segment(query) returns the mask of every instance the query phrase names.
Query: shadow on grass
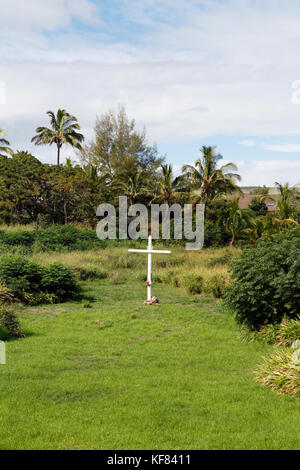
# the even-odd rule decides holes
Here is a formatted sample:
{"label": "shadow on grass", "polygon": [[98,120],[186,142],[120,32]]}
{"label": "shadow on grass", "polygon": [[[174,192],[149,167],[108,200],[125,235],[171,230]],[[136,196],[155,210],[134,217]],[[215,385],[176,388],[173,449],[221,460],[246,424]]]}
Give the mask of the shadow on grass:
{"label": "shadow on grass", "polygon": [[9,342],[11,342],[21,340],[29,337],[36,336],[41,336],[40,334],[35,332],[31,330],[27,330],[27,329],[21,331],[22,336],[12,336],[9,332],[5,327],[0,327],[0,341]]}

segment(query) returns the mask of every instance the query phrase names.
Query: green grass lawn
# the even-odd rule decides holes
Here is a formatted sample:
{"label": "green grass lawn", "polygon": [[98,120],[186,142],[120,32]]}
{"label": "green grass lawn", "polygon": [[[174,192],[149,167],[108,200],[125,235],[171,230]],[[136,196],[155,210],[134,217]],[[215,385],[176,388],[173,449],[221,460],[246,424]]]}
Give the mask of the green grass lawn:
{"label": "green grass lawn", "polygon": [[[133,279],[116,283],[107,279],[83,282],[85,298],[93,297],[92,308],[83,308],[79,302],[23,308],[21,312],[21,325],[27,334],[26,339],[14,340],[7,343],[7,365],[0,365],[0,449],[299,449],[300,402],[281,396],[253,381],[253,370],[262,360],[262,356],[271,350],[270,346],[260,343],[242,343],[239,329],[231,315],[223,311],[222,304],[213,299],[200,297],[194,303],[182,289],[160,284],[153,287],[153,294],[158,296],[161,302],[158,307],[143,306],[146,291],[144,284]],[[97,319],[106,322],[101,330],[97,326]]]}

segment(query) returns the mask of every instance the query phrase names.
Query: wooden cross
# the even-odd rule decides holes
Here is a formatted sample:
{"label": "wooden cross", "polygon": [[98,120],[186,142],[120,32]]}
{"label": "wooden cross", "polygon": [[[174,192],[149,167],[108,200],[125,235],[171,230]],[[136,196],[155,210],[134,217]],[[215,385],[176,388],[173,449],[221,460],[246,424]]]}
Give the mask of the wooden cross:
{"label": "wooden cross", "polygon": [[152,238],[150,235],[148,238],[148,247],[146,250],[132,249],[127,250],[130,252],[143,253],[147,253],[148,255],[148,272],[146,286],[147,284],[147,303],[151,303],[152,299],[151,293],[152,273],[152,254],[170,254],[171,252],[172,251],[153,250],[152,247]]}

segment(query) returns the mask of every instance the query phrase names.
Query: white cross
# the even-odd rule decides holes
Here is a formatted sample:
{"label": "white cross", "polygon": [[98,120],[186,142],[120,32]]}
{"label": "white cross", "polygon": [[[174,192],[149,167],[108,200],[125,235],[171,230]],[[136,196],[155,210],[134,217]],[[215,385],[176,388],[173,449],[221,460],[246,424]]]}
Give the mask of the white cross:
{"label": "white cross", "polygon": [[152,238],[150,235],[148,238],[148,248],[145,250],[133,249],[129,249],[128,252],[147,253],[148,255],[148,265],[147,286],[147,302],[150,302],[152,298],[151,295],[151,291],[152,263],[152,254],[156,253],[165,254],[169,254],[172,252],[170,251],[153,250],[152,247]]}

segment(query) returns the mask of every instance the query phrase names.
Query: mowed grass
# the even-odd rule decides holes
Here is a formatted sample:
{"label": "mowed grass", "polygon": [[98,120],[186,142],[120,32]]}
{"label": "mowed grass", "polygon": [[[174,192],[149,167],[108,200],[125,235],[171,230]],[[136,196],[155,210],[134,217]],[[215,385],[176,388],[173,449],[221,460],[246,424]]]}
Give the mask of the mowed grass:
{"label": "mowed grass", "polygon": [[[84,297],[91,300],[91,308],[83,308],[80,302],[34,307],[19,308],[21,325],[27,334],[26,338],[7,342],[7,365],[0,365],[0,449],[299,449],[300,402],[285,396],[281,396],[255,382],[253,371],[272,347],[262,343],[246,343],[241,341],[239,329],[231,315],[223,309],[222,303],[204,294],[193,298],[183,289],[164,283],[154,284],[152,293],[160,298],[160,305],[151,307],[144,306],[145,285],[139,278],[146,269],[145,255],[130,254],[128,259],[124,250],[116,249],[94,254],[80,253],[48,255],[48,262],[54,260],[83,265],[99,263],[101,269],[109,269],[109,278],[89,280],[82,283]],[[196,256],[203,275],[205,270],[228,269],[224,266],[207,268],[207,260],[220,254],[206,251],[196,255],[176,249],[170,256],[156,257],[155,270],[196,270]],[[47,254],[35,254],[36,260],[45,261]],[[126,267],[125,259],[134,260],[134,264]],[[177,266],[171,266],[172,258],[179,261]],[[168,257],[170,264],[159,266]],[[97,327],[97,320],[103,321],[102,328]],[[180,264],[181,256],[187,261]]]}

